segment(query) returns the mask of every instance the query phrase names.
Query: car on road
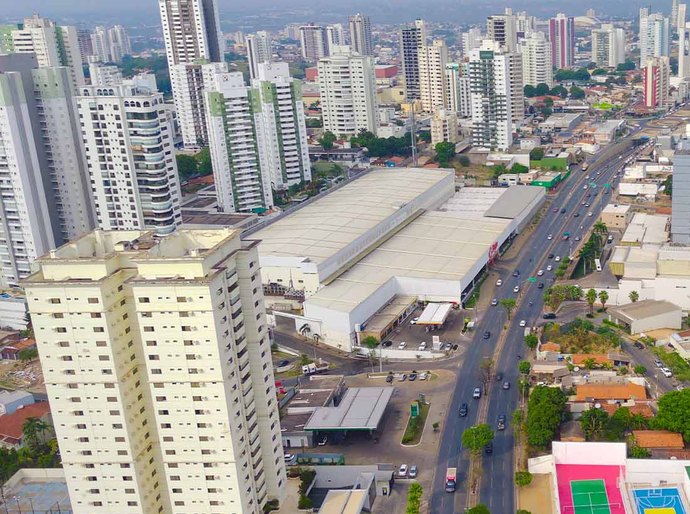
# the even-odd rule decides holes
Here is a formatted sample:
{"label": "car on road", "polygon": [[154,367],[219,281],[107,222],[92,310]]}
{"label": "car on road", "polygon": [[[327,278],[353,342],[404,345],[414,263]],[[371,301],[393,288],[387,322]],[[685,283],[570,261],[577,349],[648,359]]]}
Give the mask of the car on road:
{"label": "car on road", "polygon": [[644,344],[643,344],[638,341],[637,340],[634,344],[635,347],[642,350],[643,349],[645,348]]}
{"label": "car on road", "polygon": [[393,342],[389,340],[382,342],[382,347],[391,347],[393,343]]}
{"label": "car on road", "polygon": [[539,276],[543,276],[544,272],[544,271],[545,270],[542,269],[538,270],[537,275]]}
{"label": "car on road", "polygon": [[556,206],[553,210],[554,213],[558,213],[559,210]]}
{"label": "car on road", "polygon": [[462,403],[459,409],[458,413],[460,417],[466,417],[468,413],[468,407],[467,403]]}
{"label": "car on road", "polygon": [[493,444],[494,443],[490,442],[484,447],[484,453],[488,455],[491,455],[493,452]]}
{"label": "car on road", "polygon": [[552,271],[553,267],[552,269],[552,265],[547,265],[546,271],[550,271],[548,272]]}
{"label": "car on road", "polygon": [[581,237],[580,236],[576,236],[574,239],[576,242],[581,240]]}
{"label": "car on road", "polygon": [[548,234],[547,238],[548,240],[552,240],[553,239],[553,235],[552,234]]}
{"label": "car on road", "polygon": [[656,359],[655,359],[654,363],[658,368],[662,368],[663,367],[663,363],[660,360]]}
{"label": "car on road", "polygon": [[499,287],[502,285],[502,281],[503,280],[499,279],[496,282],[496,286],[500,286]]}
{"label": "car on road", "polygon": [[514,277],[519,277],[520,273],[519,270],[515,270],[512,275]]}
{"label": "car on road", "polygon": [[539,288],[537,289],[542,289],[544,288],[544,284],[543,282],[539,282],[537,287]]}
{"label": "car on road", "polygon": [[420,318],[416,317],[412,319],[410,323],[412,325],[416,325],[419,319]]}
{"label": "car on road", "polygon": [[483,339],[488,339],[492,336],[491,335],[490,331],[485,331],[483,334]]}
{"label": "car on road", "polygon": [[498,300],[495,298],[493,298],[491,302],[491,306],[497,306],[498,304]]}
{"label": "car on road", "polygon": [[673,375],[672,371],[668,368],[666,367],[662,367],[661,370],[662,374],[667,378],[671,378]]}
{"label": "car on road", "polygon": [[481,392],[480,388],[476,387],[473,392],[473,397],[474,399],[478,399],[481,398]]}
{"label": "car on road", "polygon": [[408,473],[408,468],[407,464],[401,464],[397,472],[397,476],[400,477],[407,477]]}
{"label": "car on road", "polygon": [[398,346],[398,349],[404,349],[406,346],[406,342],[400,342]]}
{"label": "car on road", "polygon": [[588,213],[588,217],[592,217],[593,216],[593,212],[591,211],[589,212]]}
{"label": "car on road", "polygon": [[566,209],[564,208],[563,207],[560,211],[561,214],[565,214],[566,213]]}
{"label": "car on road", "polygon": [[526,326],[526,322],[525,320],[521,320],[519,324],[520,327],[524,327]]}
{"label": "car on road", "polygon": [[503,378],[503,374],[499,372],[499,373],[496,374],[495,378],[497,382],[500,382]]}
{"label": "car on road", "polygon": [[515,293],[519,293],[520,288],[519,285],[517,285],[513,288],[513,292]]}
{"label": "car on road", "polygon": [[398,380],[399,382],[403,382],[407,380],[407,374],[405,373],[403,373],[399,375]]}
{"label": "car on road", "polygon": [[416,478],[417,474],[418,474],[418,470],[416,465],[411,465],[408,472],[408,477],[411,478]]}
{"label": "car on road", "polygon": [[547,255],[548,259],[552,259],[554,258],[554,254],[552,253],[551,253]]}
{"label": "car on road", "polygon": [[583,187],[583,190],[587,190],[588,188],[587,184],[586,186],[585,184]]}
{"label": "car on road", "polygon": [[500,431],[505,430],[506,424],[506,416],[505,414],[501,414],[498,418],[497,425],[497,429]]}
{"label": "car on road", "polygon": [[578,212],[574,214],[574,217],[577,218],[580,216],[580,213]]}
{"label": "car on road", "polygon": [[557,315],[553,312],[548,312],[550,313],[544,313],[542,317],[544,318],[542,319],[556,319]]}
{"label": "car on road", "polygon": [[556,256],[554,260],[556,261],[554,262],[558,262],[562,259],[561,258],[560,256]]}
{"label": "car on road", "polygon": [[445,343],[447,344],[443,345],[443,350],[446,351],[451,351],[452,347],[452,344],[450,343]]}
{"label": "car on road", "polygon": [[584,206],[586,207],[590,207],[590,204],[589,203],[585,203]]}
{"label": "car on road", "polygon": [[505,390],[509,390],[510,388],[510,382],[508,381],[504,381],[502,387]]}

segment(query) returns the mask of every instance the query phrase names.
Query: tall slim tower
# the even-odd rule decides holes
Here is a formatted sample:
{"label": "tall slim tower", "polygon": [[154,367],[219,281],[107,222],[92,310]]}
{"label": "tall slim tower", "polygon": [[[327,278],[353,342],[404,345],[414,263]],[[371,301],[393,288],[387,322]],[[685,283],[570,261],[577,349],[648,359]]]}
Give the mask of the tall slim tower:
{"label": "tall slim tower", "polygon": [[239,230],[225,229],[181,230],[162,239],[151,231],[94,231],[36,260],[37,271],[24,281],[71,503],[74,514],[231,513],[260,514],[268,499],[281,498],[286,479],[275,386],[256,241],[241,241]]}
{"label": "tall slim tower", "polygon": [[[193,116],[196,110],[185,104],[192,97],[195,104],[203,106],[203,93],[194,77],[199,74],[196,66],[201,62],[222,62],[224,58],[224,49],[216,0],[158,0],[168,63],[170,71],[173,96],[185,147],[198,148],[206,145],[207,138],[206,127],[197,123]],[[188,73],[183,73],[179,70],[173,74],[173,67],[179,65],[188,65]]]}
{"label": "tall slim tower", "polygon": [[648,8],[640,8],[640,28],[639,37],[640,59],[641,67],[644,67],[648,59],[652,57],[656,57],[669,56],[670,36],[669,18],[664,16],[660,13],[650,13]]}
{"label": "tall slim tower", "polygon": [[447,94],[446,67],[448,60],[448,53],[446,45],[444,41],[440,39],[435,39],[431,45],[425,45],[419,48],[418,53],[419,76],[420,82],[420,93],[422,104],[422,108],[427,112],[432,113],[438,109],[444,109],[447,105]]}
{"label": "tall slim tower", "polygon": [[551,18],[549,22],[549,39],[551,43],[551,50],[553,66],[557,69],[567,68],[573,66],[575,54],[575,26],[573,17],[559,13],[555,18]]}
{"label": "tall slim tower", "polygon": [[529,85],[536,86],[541,83],[544,83],[551,87],[553,86],[553,75],[551,53],[551,47],[543,32],[532,32],[527,36],[521,40],[519,44],[522,63],[522,78],[523,86]]}
{"label": "tall slim tower", "polygon": [[271,62],[273,53],[270,35],[267,31],[259,31],[255,34],[250,34],[245,37],[245,41],[249,66],[250,79],[255,79],[258,75],[258,65],[261,63]]}
{"label": "tall slim tower", "polygon": [[92,55],[90,60],[94,60],[101,63],[107,63],[111,61],[110,50],[107,31],[104,26],[96,26],[94,30],[91,34],[91,39]]}
{"label": "tall slim tower", "polygon": [[417,18],[413,27],[401,29],[400,40],[401,47],[400,51],[405,87],[407,102],[420,99],[421,95],[420,90],[419,63],[418,59],[419,55],[419,49],[426,44],[426,27],[423,20]]}
{"label": "tall slim tower", "polygon": [[131,55],[132,52],[130,40],[125,28],[121,25],[115,25],[107,30],[109,51],[112,61],[119,63],[125,55]]}
{"label": "tall slim tower", "polygon": [[679,4],[678,11],[678,77],[682,79],[690,78],[690,23],[689,25],[686,18],[687,14],[687,4],[683,3],[684,4]]}
{"label": "tall slim tower", "polygon": [[362,55],[373,55],[373,47],[370,18],[357,12],[357,14],[349,17],[349,24],[350,40],[353,51]]}
{"label": "tall slim tower", "polygon": [[313,24],[310,24],[305,26],[300,27],[300,38],[302,57],[308,61],[315,61],[329,54],[328,41],[327,42],[326,30],[321,26],[317,26]]}
{"label": "tall slim tower", "polygon": [[513,52],[517,51],[517,25],[515,16],[510,8],[506,8],[504,14],[491,15],[487,19],[487,38],[498,43],[508,51]]}
{"label": "tall slim tower", "polygon": [[644,102],[645,106],[649,108],[662,108],[668,106],[670,102],[670,66],[668,57],[655,57],[648,59],[646,65],[643,69],[644,74],[643,77]]}
{"label": "tall slim tower", "polygon": [[625,33],[624,29],[615,27],[611,24],[603,24],[600,29],[592,29],[592,61],[601,67],[615,67],[625,61]]}

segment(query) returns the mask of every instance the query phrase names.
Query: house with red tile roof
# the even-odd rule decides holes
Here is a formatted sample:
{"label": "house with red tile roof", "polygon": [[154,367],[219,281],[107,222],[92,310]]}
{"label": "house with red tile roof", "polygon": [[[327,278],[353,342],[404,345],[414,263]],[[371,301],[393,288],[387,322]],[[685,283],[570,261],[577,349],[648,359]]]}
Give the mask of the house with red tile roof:
{"label": "house with red tile roof", "polygon": [[50,411],[50,407],[48,402],[38,402],[19,409],[13,413],[0,416],[0,446],[17,449],[23,445],[23,427],[26,420],[34,417],[50,423],[51,422]]}

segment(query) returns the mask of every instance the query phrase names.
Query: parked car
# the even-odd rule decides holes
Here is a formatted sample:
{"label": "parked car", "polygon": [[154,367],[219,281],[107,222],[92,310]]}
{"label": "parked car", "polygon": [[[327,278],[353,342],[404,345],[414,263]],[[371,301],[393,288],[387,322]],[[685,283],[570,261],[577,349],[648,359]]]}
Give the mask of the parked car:
{"label": "parked car", "polygon": [[427,343],[425,342],[423,342],[419,345],[418,350],[421,351],[425,351],[427,346]]}
{"label": "parked car", "polygon": [[510,382],[508,381],[504,381],[502,387],[505,390],[509,390],[510,388]]}
{"label": "parked car", "polygon": [[500,279],[499,278],[496,282],[496,286],[501,286],[502,284],[502,280]]}
{"label": "parked car", "polygon": [[382,347],[391,347],[392,345],[392,341],[388,340],[382,343]]}
{"label": "parked car", "polygon": [[474,399],[478,399],[481,398],[481,392],[480,388],[476,387],[473,392],[473,397]]}
{"label": "parked car", "polygon": [[388,383],[392,383],[394,380],[394,376],[391,374],[389,374],[386,378],[386,382]]}
{"label": "parked car", "polygon": [[491,335],[490,331],[485,331],[483,334],[483,339],[488,339],[492,336]]}
{"label": "parked car", "polygon": [[407,477],[408,473],[408,468],[407,464],[401,464],[397,472],[397,476],[400,477]]}
{"label": "parked car", "polygon": [[399,342],[398,349],[404,349],[406,346],[406,342],[401,342],[400,344]]}
{"label": "parked car", "polygon": [[407,380],[407,374],[405,373],[403,373],[399,375],[398,380],[400,382],[405,382],[403,381]]}
{"label": "parked car", "polygon": [[635,347],[642,350],[643,349],[645,348],[644,344],[643,344],[638,341],[637,340],[634,344]]}
{"label": "parked car", "polygon": [[284,453],[284,460],[286,464],[291,465],[295,463],[296,461],[296,455],[294,454],[288,453]]}
{"label": "parked car", "polygon": [[458,413],[460,417],[466,417],[468,413],[468,407],[467,403],[462,403],[459,409]]}
{"label": "parked car", "polygon": [[324,446],[327,444],[328,440],[327,435],[326,437],[325,435],[318,439],[317,444],[319,446]]}
{"label": "parked car", "polygon": [[277,367],[284,367],[290,364],[289,360],[280,360],[282,361],[278,362]]}
{"label": "parked car", "polygon": [[544,313],[543,315],[543,319],[556,319],[557,315],[553,312],[548,312],[550,313]]}
{"label": "parked car", "polygon": [[419,374],[419,380],[422,381],[427,380],[428,376],[428,374],[427,372],[423,372]]}
{"label": "parked car", "polygon": [[408,477],[411,478],[416,478],[418,471],[417,466],[415,465],[411,465],[408,471]]}
{"label": "parked car", "polygon": [[410,321],[411,326],[412,325],[416,325],[419,319],[420,318],[416,317],[414,318]]}
{"label": "parked car", "polygon": [[663,367],[663,363],[660,360],[656,359],[655,359],[654,363],[658,368],[662,368]]}
{"label": "parked car", "polygon": [[663,367],[661,369],[662,374],[667,378],[671,378],[673,375],[672,371],[669,368]]}
{"label": "parked car", "polygon": [[418,378],[418,374],[414,370],[409,374],[408,379],[410,381],[414,381]]}

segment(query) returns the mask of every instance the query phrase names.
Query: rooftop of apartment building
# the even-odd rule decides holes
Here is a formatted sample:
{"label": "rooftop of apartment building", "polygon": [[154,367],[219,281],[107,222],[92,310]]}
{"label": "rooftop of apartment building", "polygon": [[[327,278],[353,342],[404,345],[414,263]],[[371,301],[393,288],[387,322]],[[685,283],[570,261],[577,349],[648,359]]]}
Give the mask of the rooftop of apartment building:
{"label": "rooftop of apartment building", "polygon": [[40,469],[24,468],[16,472],[4,485],[4,497],[8,499],[6,507],[11,512],[25,513],[34,512],[71,513],[72,509],[63,469]]}

